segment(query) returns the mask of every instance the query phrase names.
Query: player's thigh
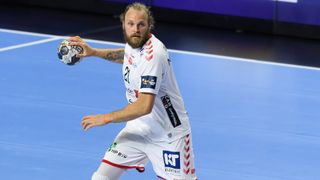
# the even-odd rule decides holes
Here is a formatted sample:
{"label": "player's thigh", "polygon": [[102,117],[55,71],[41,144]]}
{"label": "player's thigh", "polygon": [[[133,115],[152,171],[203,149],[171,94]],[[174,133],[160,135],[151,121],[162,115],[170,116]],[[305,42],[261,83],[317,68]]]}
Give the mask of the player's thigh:
{"label": "player's thigh", "polygon": [[153,166],[154,170],[158,177],[168,180],[174,179],[189,180],[193,180],[197,179],[195,172],[194,155],[192,145],[192,140],[191,135],[187,135],[171,143],[159,143],[150,145],[148,149],[148,156]]}
{"label": "player's thigh", "polygon": [[106,152],[104,157],[102,161],[105,163],[119,168],[128,169],[134,168],[140,171],[143,171],[145,165],[148,161],[149,160],[145,152],[145,142],[144,138],[139,135],[133,134],[129,132],[123,131],[121,131],[114,141],[110,147]]}
{"label": "player's thigh", "polygon": [[120,177],[126,170],[122,168],[118,168],[105,163],[101,163],[99,167],[96,172],[92,175],[92,180],[116,180],[120,179]]}

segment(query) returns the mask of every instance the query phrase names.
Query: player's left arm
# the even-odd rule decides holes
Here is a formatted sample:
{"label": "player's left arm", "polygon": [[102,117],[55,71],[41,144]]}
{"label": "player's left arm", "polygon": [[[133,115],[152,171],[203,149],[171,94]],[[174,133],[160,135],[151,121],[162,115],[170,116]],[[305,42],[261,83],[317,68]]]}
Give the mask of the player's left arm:
{"label": "player's left arm", "polygon": [[151,93],[139,93],[137,100],[133,103],[128,105],[124,108],[120,110],[107,114],[90,115],[88,116],[83,117],[82,122],[81,124],[84,130],[86,131],[92,127],[105,125],[112,122],[115,123],[120,122],[124,122],[129,121],[148,114],[151,112],[154,104],[155,98],[156,95]]}

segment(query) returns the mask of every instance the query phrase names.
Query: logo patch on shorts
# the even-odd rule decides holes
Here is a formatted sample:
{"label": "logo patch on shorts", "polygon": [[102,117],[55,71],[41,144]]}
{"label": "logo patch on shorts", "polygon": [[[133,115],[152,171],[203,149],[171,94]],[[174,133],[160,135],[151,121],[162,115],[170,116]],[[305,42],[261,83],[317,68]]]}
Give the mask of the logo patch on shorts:
{"label": "logo patch on shorts", "polygon": [[155,89],[157,80],[157,77],[155,76],[141,76],[141,88],[148,88]]}
{"label": "logo patch on shorts", "polygon": [[165,167],[176,169],[180,169],[180,152],[163,151],[163,155],[164,163]]}
{"label": "logo patch on shorts", "polygon": [[114,141],[110,147],[109,147],[107,151],[110,153],[114,154],[122,158],[127,158],[128,156],[120,151],[116,149],[117,143],[115,142]]}
{"label": "logo patch on shorts", "polygon": [[113,142],[110,146],[107,151],[111,151],[112,149],[116,147],[117,143],[115,142]]}
{"label": "logo patch on shorts", "polygon": [[180,175],[181,171],[180,167],[180,152],[176,152],[168,151],[164,150],[163,152],[164,168],[166,169],[164,169],[166,173],[174,175],[174,176],[179,175]]}

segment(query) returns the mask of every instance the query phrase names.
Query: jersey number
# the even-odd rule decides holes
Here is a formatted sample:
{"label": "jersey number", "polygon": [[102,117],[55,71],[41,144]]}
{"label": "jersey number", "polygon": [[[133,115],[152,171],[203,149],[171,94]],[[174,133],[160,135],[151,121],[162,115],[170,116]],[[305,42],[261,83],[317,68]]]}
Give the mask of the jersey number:
{"label": "jersey number", "polygon": [[129,81],[129,78],[130,70],[128,66],[126,66],[124,75],[124,79],[127,83],[131,83]]}

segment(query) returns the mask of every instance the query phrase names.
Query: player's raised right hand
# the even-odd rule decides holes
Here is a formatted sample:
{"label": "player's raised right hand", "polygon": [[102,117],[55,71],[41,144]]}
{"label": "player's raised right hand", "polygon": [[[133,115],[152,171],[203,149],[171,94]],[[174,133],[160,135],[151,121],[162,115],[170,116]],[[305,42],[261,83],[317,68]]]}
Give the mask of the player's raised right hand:
{"label": "player's raised right hand", "polygon": [[93,48],[84,41],[81,37],[77,36],[74,36],[67,39],[70,41],[70,45],[77,45],[82,47],[83,48],[83,52],[79,54],[77,54],[77,57],[81,58],[84,57],[93,56],[95,53],[95,49]]}

